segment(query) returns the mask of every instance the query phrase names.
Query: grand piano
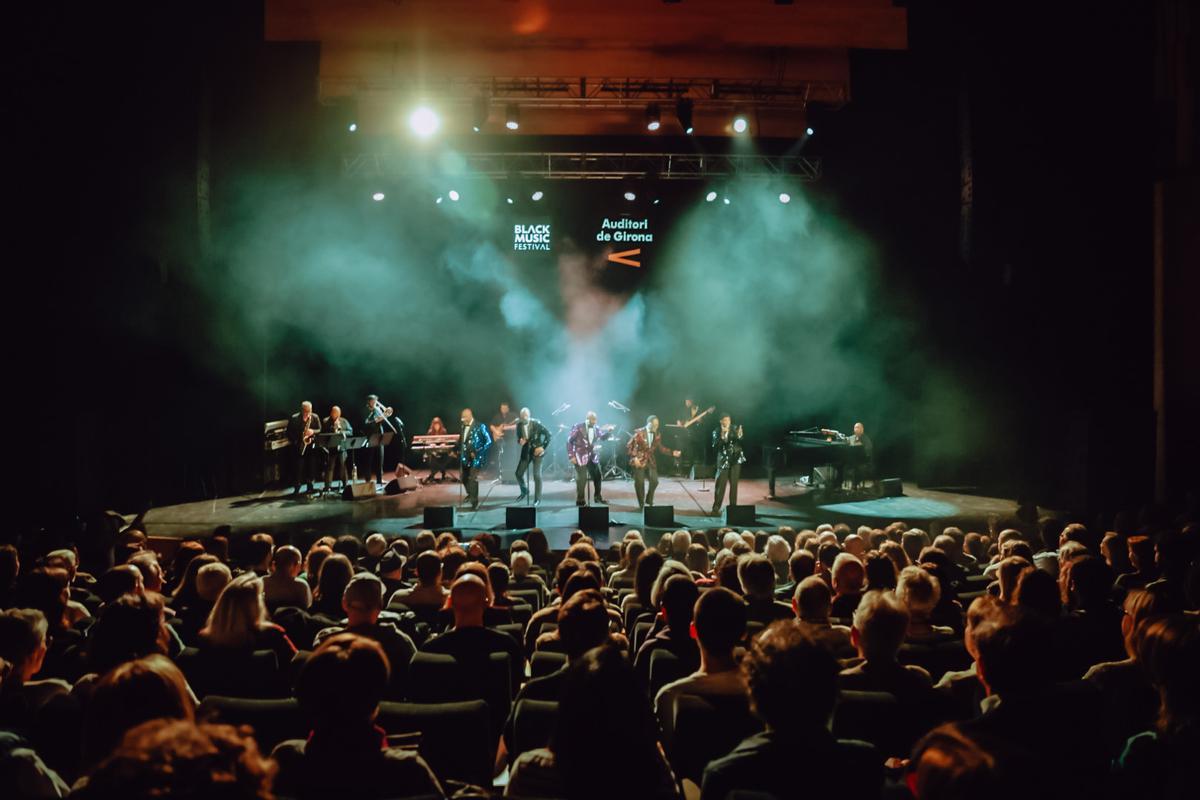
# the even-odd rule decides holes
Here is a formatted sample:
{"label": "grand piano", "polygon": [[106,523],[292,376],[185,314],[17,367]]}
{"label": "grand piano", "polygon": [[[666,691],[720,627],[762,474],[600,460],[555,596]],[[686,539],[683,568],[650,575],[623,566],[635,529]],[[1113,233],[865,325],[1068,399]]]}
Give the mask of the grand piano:
{"label": "grand piano", "polygon": [[831,467],[832,479],[825,481],[823,488],[840,487],[846,467],[861,465],[866,462],[866,448],[859,446],[852,446],[847,439],[836,431],[817,427],[803,430],[790,431],[782,444],[763,446],[763,462],[766,469],[768,481],[768,497],[775,498],[775,483],[777,470],[786,466],[811,471],[821,467]]}

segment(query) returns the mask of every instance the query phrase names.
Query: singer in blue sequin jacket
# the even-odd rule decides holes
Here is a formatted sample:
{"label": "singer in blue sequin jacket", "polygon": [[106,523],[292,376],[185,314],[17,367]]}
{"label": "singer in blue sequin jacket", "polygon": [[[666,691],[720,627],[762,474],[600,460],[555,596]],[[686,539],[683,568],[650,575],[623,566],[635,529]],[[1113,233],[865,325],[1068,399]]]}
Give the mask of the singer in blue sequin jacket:
{"label": "singer in blue sequin jacket", "polygon": [[482,467],[486,461],[487,455],[493,441],[487,426],[477,420],[473,420],[470,427],[464,432],[460,442],[460,463],[464,466],[478,469]]}

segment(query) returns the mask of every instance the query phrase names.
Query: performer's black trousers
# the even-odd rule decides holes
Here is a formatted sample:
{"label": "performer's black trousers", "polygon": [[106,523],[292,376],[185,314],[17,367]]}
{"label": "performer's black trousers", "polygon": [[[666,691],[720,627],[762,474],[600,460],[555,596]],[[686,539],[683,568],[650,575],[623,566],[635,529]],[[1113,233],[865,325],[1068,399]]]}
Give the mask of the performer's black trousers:
{"label": "performer's black trousers", "polygon": [[601,483],[602,479],[599,464],[595,463],[584,465],[575,465],[575,474],[577,493],[577,505],[586,502],[585,489],[587,481],[590,477],[594,486],[594,499],[602,499]]}
{"label": "performer's black trousers", "polygon": [[529,493],[525,477],[526,471],[532,466],[531,473],[534,485],[534,498],[535,502],[540,500],[542,492],[542,460],[544,456],[535,456],[522,454],[515,471],[515,476],[523,497]]}
{"label": "performer's black trousers", "polygon": [[297,450],[295,487],[298,494],[302,485],[308,488],[315,488],[315,473],[317,469],[314,458],[314,451],[312,447],[309,447],[307,452],[301,454]]}
{"label": "performer's black trousers", "polygon": [[[659,482],[656,463],[650,462],[644,467],[632,467],[634,487],[639,506],[653,505],[655,491]],[[648,488],[646,484],[648,478]]]}
{"label": "performer's black trousers", "polygon": [[369,462],[366,477],[369,481],[373,476],[377,476],[377,481],[383,483],[384,445],[380,445],[366,448],[369,455]]}
{"label": "performer's black trousers", "polygon": [[478,505],[478,491],[479,487],[478,480],[478,467],[474,467],[467,464],[462,464],[461,469],[462,481],[465,488],[467,502],[473,505]]}
{"label": "performer's black trousers", "polygon": [[731,505],[737,505],[738,483],[740,478],[741,464],[734,463],[723,469],[718,469],[715,476],[714,499],[713,509],[719,509],[723,503],[727,483],[729,487],[729,500]]}
{"label": "performer's black trousers", "polygon": [[343,487],[348,483],[348,475],[346,467],[346,451],[334,451],[327,454],[326,460],[325,481],[325,488],[329,489],[336,474]]}

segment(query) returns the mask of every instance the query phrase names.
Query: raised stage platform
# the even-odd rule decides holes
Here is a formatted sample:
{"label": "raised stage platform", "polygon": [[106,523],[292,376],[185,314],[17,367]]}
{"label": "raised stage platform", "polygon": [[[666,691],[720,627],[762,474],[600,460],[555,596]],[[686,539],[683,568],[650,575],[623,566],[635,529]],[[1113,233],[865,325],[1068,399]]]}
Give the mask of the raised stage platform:
{"label": "raised stage platform", "polygon": [[[235,532],[266,531],[292,541],[307,540],[319,535],[366,534],[377,531],[389,536],[411,534],[423,527],[424,507],[458,505],[461,494],[458,483],[428,485],[397,495],[384,495],[356,500],[295,497],[290,489],[154,508],[144,519],[149,535],[173,538],[210,534],[217,526],[231,526]],[[882,525],[897,519],[925,528],[932,523],[955,524],[971,530],[986,530],[988,519],[1014,517],[1017,504],[1011,500],[924,489],[905,483],[903,496],[883,498],[862,494],[823,500],[787,479],[779,479],[776,499],[767,497],[767,481],[759,479],[741,480],[738,503],[755,505],[756,523],[752,529],[771,531],[785,524],[800,529],[825,522]],[[724,516],[710,516],[713,482],[663,476],[655,496],[657,505],[674,505],[677,527],[712,528],[724,525]],[[570,532],[579,526],[573,482],[547,480],[536,519],[554,549],[565,549]],[[519,493],[517,485],[481,481],[479,510],[457,509],[455,525],[466,539],[480,531],[505,531],[506,507],[514,503]],[[588,531],[600,547],[621,538],[628,528],[645,529],[630,481],[613,481],[604,483],[610,522],[608,531]]]}

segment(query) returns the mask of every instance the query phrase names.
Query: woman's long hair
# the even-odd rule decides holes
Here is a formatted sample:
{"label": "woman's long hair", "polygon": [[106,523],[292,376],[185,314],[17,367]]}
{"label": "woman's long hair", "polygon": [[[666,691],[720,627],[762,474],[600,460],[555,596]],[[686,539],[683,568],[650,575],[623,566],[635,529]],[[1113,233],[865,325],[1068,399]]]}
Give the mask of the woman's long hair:
{"label": "woman's long hair", "polygon": [[200,636],[206,644],[221,647],[244,648],[253,646],[261,629],[268,624],[268,617],[263,598],[263,584],[261,579],[251,571],[240,575],[227,584],[221,592],[208,618],[207,624],[200,632]]}

